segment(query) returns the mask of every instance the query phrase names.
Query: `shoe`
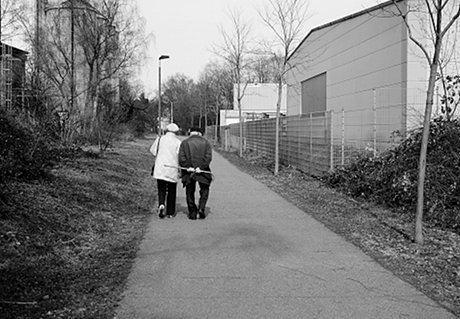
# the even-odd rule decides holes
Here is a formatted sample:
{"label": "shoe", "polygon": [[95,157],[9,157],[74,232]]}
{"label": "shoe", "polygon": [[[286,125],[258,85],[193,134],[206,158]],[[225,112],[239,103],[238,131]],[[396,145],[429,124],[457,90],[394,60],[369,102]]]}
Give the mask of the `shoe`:
{"label": "shoe", "polygon": [[158,213],[159,211],[158,215],[160,219],[166,218],[165,217],[165,213],[164,215],[165,207],[164,205],[160,205],[158,209]]}
{"label": "shoe", "polygon": [[196,213],[192,213],[190,214],[189,214],[188,218],[191,220],[196,220],[197,218]]}
{"label": "shoe", "polygon": [[175,215],[169,214],[168,213],[167,218],[171,219],[175,217],[173,216]]}
{"label": "shoe", "polygon": [[206,217],[206,216],[203,210],[199,210],[201,211],[198,211],[198,218],[201,219],[205,219]]}

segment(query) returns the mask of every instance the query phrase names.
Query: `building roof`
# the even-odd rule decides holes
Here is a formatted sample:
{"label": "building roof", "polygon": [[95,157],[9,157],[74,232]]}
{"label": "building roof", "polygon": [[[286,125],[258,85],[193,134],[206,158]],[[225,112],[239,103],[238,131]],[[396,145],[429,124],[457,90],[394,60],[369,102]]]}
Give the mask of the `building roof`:
{"label": "building roof", "polygon": [[[331,26],[336,25],[345,21],[350,20],[363,15],[371,12],[388,6],[394,4],[393,0],[390,0],[371,7],[352,14],[336,20],[330,22],[317,27],[312,29],[303,39],[289,56],[288,59],[289,60],[310,36],[313,33]],[[404,0],[395,0],[397,2],[406,1]]]}
{"label": "building roof", "polygon": [[3,46],[1,45],[6,45],[12,48],[12,53],[13,57],[23,59],[21,60],[26,60],[26,57],[29,52],[25,51],[8,44],[0,42],[0,54],[2,54]]}

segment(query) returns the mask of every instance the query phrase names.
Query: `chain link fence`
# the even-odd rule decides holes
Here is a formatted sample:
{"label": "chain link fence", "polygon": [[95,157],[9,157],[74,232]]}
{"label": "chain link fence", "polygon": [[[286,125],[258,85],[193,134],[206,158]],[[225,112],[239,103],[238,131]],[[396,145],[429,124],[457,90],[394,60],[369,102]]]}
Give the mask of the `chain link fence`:
{"label": "chain link fence", "polygon": [[[358,154],[365,152],[375,155],[399,143],[401,135],[397,131],[398,124],[393,121],[391,116],[398,106],[386,106],[367,109],[347,111],[343,110],[313,113],[307,115],[282,117],[280,121],[280,162],[286,165],[290,165],[313,175],[318,175],[346,164]],[[251,121],[243,123],[243,149],[252,151],[273,158],[275,150],[275,137],[276,119],[265,119],[263,120]],[[227,150],[237,150],[239,143],[239,123],[220,127],[220,143]],[[209,126],[206,131],[207,137],[211,139],[215,138],[216,126]]]}
{"label": "chain link fence", "polygon": [[[321,112],[284,117],[280,118],[280,163],[293,166],[303,171],[317,176],[346,164],[356,156],[364,152],[375,156],[391,147],[398,145],[405,136],[407,128],[418,126],[422,117],[423,101],[424,93],[419,90],[381,89],[365,92],[369,107],[356,108],[350,105],[325,112]],[[274,118],[243,122],[243,148],[273,158],[275,150],[275,129],[276,121]],[[238,149],[239,141],[239,123],[220,127],[220,142],[227,150]],[[214,139],[216,126],[207,127],[207,135],[210,139]],[[440,103],[435,100],[435,110]]]}

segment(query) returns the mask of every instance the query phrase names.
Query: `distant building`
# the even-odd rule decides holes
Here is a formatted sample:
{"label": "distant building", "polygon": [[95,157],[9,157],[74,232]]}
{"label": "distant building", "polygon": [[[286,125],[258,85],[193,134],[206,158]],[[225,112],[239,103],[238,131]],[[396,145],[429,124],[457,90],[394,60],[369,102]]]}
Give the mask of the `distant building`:
{"label": "distant building", "polygon": [[[276,116],[276,107],[278,96],[278,87],[276,83],[261,83],[257,84],[248,84],[244,92],[244,94],[241,100],[241,107],[243,119],[245,121],[249,121],[267,118],[272,118]],[[220,111],[221,126],[223,126],[239,122],[239,115],[237,97],[237,84],[234,84],[234,98],[233,109]],[[280,110],[282,115],[286,115],[286,87],[283,87],[282,93],[281,106]],[[244,86],[242,83],[242,90]]]}
{"label": "distant building", "polygon": [[28,52],[4,43],[0,43],[0,103],[2,108],[10,109],[15,105],[22,105],[24,98],[25,70],[25,65]]}
{"label": "distant building", "polygon": [[[103,57],[106,51],[115,52],[118,40],[114,28],[98,10],[96,1],[78,0],[68,1],[48,0],[43,2],[38,6],[40,21],[41,61],[42,71],[51,87],[54,87],[53,101],[62,108],[66,109],[70,114],[84,121],[89,121],[94,118],[98,107],[98,95],[105,89],[109,89],[114,103],[119,103],[119,79],[118,74],[114,73],[112,64],[116,59],[116,53],[109,57]],[[73,29],[72,26],[72,11],[73,13]]]}

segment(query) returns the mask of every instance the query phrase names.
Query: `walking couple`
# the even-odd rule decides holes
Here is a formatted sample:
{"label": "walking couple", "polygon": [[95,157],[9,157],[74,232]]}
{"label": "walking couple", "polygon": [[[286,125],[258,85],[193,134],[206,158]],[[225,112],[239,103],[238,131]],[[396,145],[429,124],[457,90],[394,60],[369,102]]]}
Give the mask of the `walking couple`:
{"label": "walking couple", "polygon": [[[151,146],[150,151],[155,157],[155,163],[152,174],[157,181],[158,195],[158,214],[161,219],[167,217],[171,218],[175,216],[177,182],[181,179],[186,192],[186,200],[188,211],[188,218],[193,220],[206,218],[205,208],[209,196],[209,192],[212,176],[209,165],[212,159],[212,149],[211,145],[202,135],[201,129],[197,127],[192,127],[189,134],[190,136],[181,142],[176,135],[180,128],[176,124],[172,123],[166,127],[166,134],[158,137]],[[198,183],[200,197],[197,205],[195,201],[196,184]]]}

